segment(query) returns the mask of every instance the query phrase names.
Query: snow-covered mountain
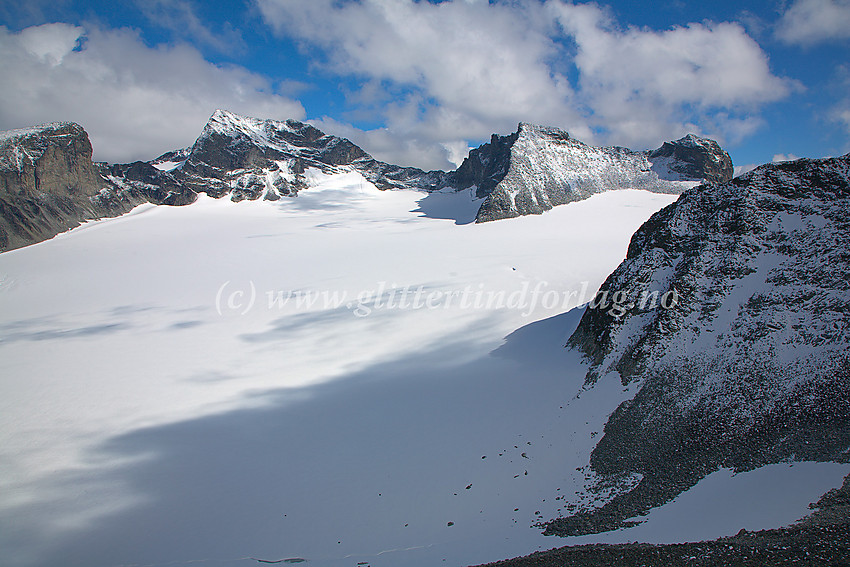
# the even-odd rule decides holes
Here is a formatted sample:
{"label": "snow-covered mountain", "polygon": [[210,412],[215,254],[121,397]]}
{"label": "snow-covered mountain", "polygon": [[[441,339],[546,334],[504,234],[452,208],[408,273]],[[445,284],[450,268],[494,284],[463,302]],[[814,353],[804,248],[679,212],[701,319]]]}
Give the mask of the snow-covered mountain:
{"label": "snow-covered mountain", "polygon": [[276,200],[283,196],[295,196],[298,192],[311,186],[307,170],[311,168],[326,174],[355,170],[381,190],[405,188],[436,189],[445,175],[442,171],[427,173],[418,169],[395,166],[378,161],[347,139],[325,134],[313,126],[293,120],[279,121],[245,117],[218,109],[210,118],[196,142],[189,148],[167,153],[149,163],[138,162],[129,166],[113,166],[111,180],[118,185],[141,183],[166,186],[173,183],[191,195],[202,193],[218,198],[228,195],[233,201],[261,199]]}
{"label": "snow-covered mountain", "polygon": [[691,134],[674,142],[667,142],[659,149],[649,152],[638,152],[619,147],[594,147],[570,137],[568,133],[556,128],[521,123],[516,132],[508,136],[492,135],[491,142],[471,151],[468,157],[453,175],[451,182],[459,189],[471,188],[479,198],[485,198],[475,221],[482,222],[531,214],[539,214],[555,206],[583,199],[600,192],[628,188],[678,194],[702,181],[720,182],[732,179],[732,161],[715,141],[697,137]]}
{"label": "snow-covered mountain", "polygon": [[428,171],[379,162],[347,139],[325,134],[311,125],[292,120],[279,121],[246,117],[217,109],[192,147],[167,152],[153,161],[111,165],[91,163],[91,145],[84,130],[74,123],[54,124],[4,134],[0,140],[3,216],[0,226],[0,250],[11,249],[49,238],[88,219],[116,216],[141,203],[184,205],[195,201],[199,193],[235,201],[291,197],[320,183],[315,174],[355,173],[380,190],[413,189],[428,192],[463,193],[472,201],[483,199],[474,220],[478,222],[534,214],[608,190],[632,188],[664,193],[678,193],[702,180],[723,181],[731,178],[731,160],[715,142],[690,135],[651,152],[636,152],[623,148],[594,148],[557,129],[520,123],[517,132],[508,136],[493,135],[491,142],[473,150],[456,172]]}
{"label": "snow-covered mountain", "polygon": [[596,308],[591,303],[568,344],[580,350],[591,364],[586,379],[588,386],[612,379],[641,387],[636,395],[613,412],[590,463],[606,483],[630,477],[640,479],[600,509],[550,523],[550,533],[577,534],[621,527],[626,519],[670,499],[719,467],[748,470],[770,463],[805,460],[847,462],[850,457],[850,299],[850,154],[838,158],[766,164],[725,184],[702,185],[683,194],[678,201],[652,216],[633,236],[626,259],[601,286]]}
{"label": "snow-covered mountain", "polygon": [[126,212],[136,205],[154,199],[136,192],[117,191],[113,185],[103,178],[92,161],[92,147],[84,128],[72,123],[52,123],[40,127],[0,132],[0,251],[16,248],[46,239],[78,225],[86,219],[117,216]]}
{"label": "snow-covered mountain", "polygon": [[191,204],[203,193],[217,198],[227,196],[234,201],[262,198],[272,200],[294,195],[313,184],[309,170],[328,175],[345,171],[358,173],[380,190],[408,188],[432,190],[444,185],[446,174],[396,166],[380,162],[346,139],[328,135],[309,125],[291,119],[284,122],[244,117],[219,109],[211,116],[200,136],[191,147],[166,153],[153,161],[111,165],[91,162],[92,148],[85,129],[75,123],[57,123],[1,133],[0,138],[0,250],[9,250],[44,240],[88,220],[117,216],[144,202],[171,205]]}

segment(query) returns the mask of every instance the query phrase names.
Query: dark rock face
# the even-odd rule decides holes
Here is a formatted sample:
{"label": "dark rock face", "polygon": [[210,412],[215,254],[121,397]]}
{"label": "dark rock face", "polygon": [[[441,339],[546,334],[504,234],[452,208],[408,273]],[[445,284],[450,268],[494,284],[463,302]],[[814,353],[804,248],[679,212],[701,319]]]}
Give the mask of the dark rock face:
{"label": "dark rock face", "polygon": [[[590,461],[594,470],[608,480],[640,474],[641,481],[600,507],[549,523],[548,532],[563,535],[620,528],[624,520],[669,500],[720,466],[742,471],[785,460],[848,461],[850,430],[850,272],[850,157],[769,164],[721,185],[702,185],[683,194],[676,203],[655,214],[632,238],[626,259],[601,287],[627,309],[588,309],[568,344],[584,353],[590,364],[586,382],[615,379],[640,384],[636,397],[622,404],[611,416]],[[674,293],[678,300],[668,308],[639,308],[641,301],[653,292]]]}
{"label": "dark rock face", "polygon": [[[358,172],[380,189],[409,188],[436,188],[445,176],[443,172],[424,172],[415,168],[403,168],[378,161],[347,139],[325,134],[313,126],[293,120],[283,122],[250,118],[219,110],[213,114],[195,144],[185,151],[185,156],[171,173],[177,181],[195,193],[203,192],[218,198],[229,194],[234,201],[260,199],[276,200],[283,196],[293,196],[308,186],[304,173],[310,168],[329,174],[340,173],[344,168]],[[173,160],[184,156],[167,154],[155,160],[159,162]]]}
{"label": "dark rock face", "polygon": [[713,183],[722,183],[730,181],[733,177],[733,165],[730,156],[713,140],[698,137],[691,134],[672,142],[666,142],[659,148],[648,153],[648,157],[653,164],[653,169],[663,178],[672,174],[682,179],[702,180]]}
{"label": "dark rock face", "polygon": [[384,163],[369,157],[356,159],[352,164],[365,178],[381,190],[404,189],[412,189],[430,191],[435,191],[445,186],[450,175],[442,171],[433,171],[425,172],[417,168],[400,166]]}
{"label": "dark rock face", "polygon": [[600,192],[619,189],[640,189],[664,193],[679,193],[692,186],[694,181],[722,179],[731,179],[731,159],[715,142],[690,135],[676,142],[669,142],[654,152],[637,152],[621,147],[592,147],[572,138],[560,129],[521,123],[515,133],[509,136],[493,136],[490,142],[472,150],[459,169],[450,174],[448,184],[457,189],[475,188],[475,197],[484,198],[475,222],[483,222],[545,212],[555,206],[581,200]]}
{"label": "dark rock face", "polygon": [[102,172],[107,179],[117,186],[142,195],[145,201],[160,205],[185,205],[194,202],[197,197],[196,193],[169,173],[158,169],[149,163],[140,161],[129,164],[121,164],[110,166],[103,166]]}
{"label": "dark rock face", "polygon": [[491,194],[508,173],[511,161],[511,149],[519,135],[519,131],[508,136],[500,136],[493,134],[490,142],[471,150],[461,165],[454,173],[452,181],[457,188],[463,189],[476,186],[476,198],[484,198]]}
{"label": "dark rock face", "polygon": [[78,225],[81,221],[120,215],[146,199],[139,193],[118,188],[103,176],[91,160],[92,148],[86,133],[79,125],[71,123],[57,123],[35,128],[5,132],[0,139],[0,251],[13,249],[46,239]]}

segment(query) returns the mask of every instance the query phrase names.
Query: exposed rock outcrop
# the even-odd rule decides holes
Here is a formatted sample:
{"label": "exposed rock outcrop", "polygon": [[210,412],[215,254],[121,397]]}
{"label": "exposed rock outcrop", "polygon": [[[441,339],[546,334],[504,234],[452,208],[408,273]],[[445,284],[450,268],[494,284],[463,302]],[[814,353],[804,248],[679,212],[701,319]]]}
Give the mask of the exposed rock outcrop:
{"label": "exposed rock outcrop", "polygon": [[733,166],[732,161],[728,154],[713,140],[698,137],[692,134],[672,142],[666,142],[658,149],[648,152],[648,158],[652,164],[652,168],[662,179],[697,180],[715,183],[722,183],[730,181],[733,177]]}
{"label": "exposed rock outcrop", "polygon": [[490,142],[473,150],[458,169],[452,173],[449,183],[457,189],[472,189],[478,198],[486,198],[479,210],[476,223],[545,212],[555,206],[584,199],[601,192],[620,189],[640,189],[664,193],[679,193],[701,181],[725,181],[731,178],[731,159],[714,141],[690,135],[675,142],[668,142],[654,152],[639,152],[619,147],[593,147],[571,137],[568,133],[556,128],[520,123],[516,132],[508,136],[493,135]]}
{"label": "exposed rock outcrop", "polygon": [[10,131],[0,134],[0,250],[9,250],[50,238],[86,220],[120,215],[147,199],[138,192],[118,188],[102,175],[98,167],[92,163],[92,148],[86,132],[79,125],[72,123],[54,123],[39,127]]}
{"label": "exposed rock outcrop", "polygon": [[181,155],[173,152],[153,161],[159,164],[169,162],[173,167],[169,173],[178,183],[196,193],[205,193],[217,199],[228,194],[233,201],[261,199],[276,200],[283,196],[293,196],[310,185],[304,173],[310,168],[329,174],[351,171],[358,172],[380,189],[412,188],[417,189],[432,189],[438,186],[446,174],[442,172],[427,173],[415,168],[405,168],[378,161],[347,139],[325,134],[313,126],[293,120],[277,121],[244,117],[218,109],[212,116],[194,145]]}
{"label": "exposed rock outcrop", "polygon": [[431,190],[444,186],[448,174],[386,164],[373,158],[349,140],[325,134],[313,126],[293,120],[279,121],[250,118],[219,110],[211,116],[200,136],[191,147],[169,152],[152,161],[110,165],[91,162],[92,148],[87,135],[81,126],[71,123],[59,123],[6,132],[0,135],[0,251],[13,249],[50,238],[87,220],[117,216],[142,203],[185,205],[195,201],[200,192],[216,198],[228,197],[234,201],[291,197],[310,186],[308,170],[313,169],[327,175],[355,171],[381,190],[401,188]]}
{"label": "exposed rock outcrop", "polygon": [[[850,154],[840,158],[768,164],[724,184],[698,186],[652,217],[632,237],[626,260],[609,276],[600,291],[608,299],[587,310],[568,344],[584,353],[590,365],[586,384],[615,379],[640,385],[635,397],[621,405],[611,416],[590,460],[593,470],[607,481],[638,475],[642,480],[601,507],[549,523],[548,532],[564,535],[612,529],[623,526],[625,520],[669,500],[720,466],[742,471],[785,460],[849,461],[850,449],[850,279]],[[676,299],[661,308],[656,293],[673,295]]]}

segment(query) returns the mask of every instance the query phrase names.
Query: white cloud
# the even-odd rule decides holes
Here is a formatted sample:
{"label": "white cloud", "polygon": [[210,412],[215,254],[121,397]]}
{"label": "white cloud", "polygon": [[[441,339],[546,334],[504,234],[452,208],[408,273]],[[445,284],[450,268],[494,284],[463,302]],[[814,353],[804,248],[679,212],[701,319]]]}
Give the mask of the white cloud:
{"label": "white cloud", "polygon": [[835,108],[833,113],[836,120],[842,124],[849,133],[850,131],[850,104],[847,104],[848,108],[843,108],[839,107]]}
{"label": "white cloud", "polygon": [[359,74],[371,78],[385,79],[418,87],[441,103],[479,120],[499,119],[513,111],[552,118],[564,110],[571,93],[566,81],[545,64],[545,59],[556,54],[556,46],[540,29],[533,10],[519,10],[510,5],[490,5],[485,2],[445,2],[436,6],[426,2],[370,0],[360,3],[336,3],[331,0],[314,0],[308,3],[264,0],[259,5],[276,28],[302,37],[332,52],[331,66],[338,72]]}
{"label": "white cloud", "polygon": [[713,135],[733,139],[745,137],[758,127],[759,121],[750,114],[760,104],[780,99],[788,94],[792,84],[771,74],[766,55],[741,25],[730,23],[693,24],[664,31],[631,28],[621,31],[605,12],[594,5],[577,5],[550,1],[549,6],[567,34],[574,38],[578,49],[574,62],[579,69],[581,97],[593,111],[596,123],[610,131],[610,138],[643,147],[691,128],[710,128]]}
{"label": "white cloud", "polygon": [[691,131],[734,143],[760,127],[759,106],[786,97],[794,84],[771,73],[767,56],[739,24],[706,22],[661,31],[633,28],[621,29],[607,11],[594,4],[575,5],[561,0],[497,2],[450,0],[437,4],[407,0],[361,0],[357,2],[257,0],[262,15],[277,32],[300,41],[305,52],[323,52],[327,70],[362,81],[376,101],[375,85],[389,84],[407,94],[404,99],[379,105],[390,134],[442,149],[456,141],[486,139],[492,132],[511,133],[520,120],[562,127],[578,138],[593,143],[613,143],[638,148],[653,147]]}
{"label": "white cloud", "polygon": [[18,42],[26,51],[52,67],[62,63],[63,59],[77,46],[81,36],[79,28],[65,25],[43,25],[25,29],[18,36]]}
{"label": "white cloud", "polygon": [[508,3],[491,5],[487,2],[445,2],[436,5],[426,2],[375,0],[342,3],[326,0],[299,3],[282,0],[258,0],[263,16],[276,30],[308,44],[307,50],[314,52],[317,46],[328,54],[327,68],[339,74],[356,76],[371,90],[383,80],[402,87],[408,96],[385,105],[384,116],[391,132],[416,144],[438,147],[462,139],[486,139],[494,132],[512,132],[520,120],[559,125],[585,136],[591,135],[564,74],[550,64],[562,49],[548,35],[550,24],[540,10]]}
{"label": "white cloud", "polygon": [[239,67],[220,67],[207,62],[195,48],[186,45],[147,47],[133,29],[105,30],[94,27],[87,30],[66,24],[46,24],[14,33],[0,27],[0,130],[53,121],[76,121],[86,128],[92,141],[96,159],[114,162],[153,158],[166,151],[191,144],[198,135],[206,120],[217,107],[252,115],[274,118],[302,118],[305,112],[300,103],[276,94],[266,79]]}
{"label": "white cloud", "polygon": [[761,164],[746,164],[742,165],[734,166],[734,176],[736,177],[743,174],[753,170]]}
{"label": "white cloud", "polygon": [[[714,137],[722,143],[737,143],[761,127],[760,106],[788,95],[794,84],[771,73],[766,55],[739,24],[705,22],[662,31],[622,27],[597,4],[574,5],[560,0],[514,0],[501,2],[450,0],[437,4],[407,0],[310,1],[256,0],[264,18],[277,32],[299,41],[310,63],[336,75],[354,79],[363,87],[347,96],[352,108],[347,119],[366,113],[386,126],[367,132],[327,117],[315,123],[329,132],[349,137],[380,160],[426,168],[453,168],[470,143],[514,131],[520,120],[556,126],[589,143],[624,145],[638,149],[655,147],[690,132]],[[219,106],[258,117],[303,118],[304,108],[284,94],[292,92],[238,66],[215,66],[189,45],[147,47],[134,30],[84,29],[64,24],[50,24],[12,33],[0,26],[0,129],[53,120],[75,120],[89,130],[98,158],[114,161],[152,157],[163,151],[191,143],[211,111]],[[189,0],[154,0],[149,11],[152,19],[161,13],[167,28],[185,28],[184,36],[205,45],[221,48],[215,33],[203,24]]]}
{"label": "white cloud", "polygon": [[772,159],[773,164],[774,163],[788,161],[794,161],[800,158],[794,154],[790,153],[788,154],[775,154]]}
{"label": "white cloud", "polygon": [[850,39],[850,0],[796,0],[777,23],[776,34],[779,39],[787,43],[794,44],[808,45],[835,40],[843,40]]}
{"label": "white cloud", "polygon": [[460,165],[468,153],[469,147],[465,140],[454,140],[440,143],[426,142],[416,138],[403,136],[387,128],[379,128],[371,130],[363,130],[329,117],[319,119],[309,120],[308,122],[326,133],[346,138],[363,148],[375,158],[388,163],[405,166],[413,166],[428,170],[442,169],[447,170],[453,169]]}
{"label": "white cloud", "polygon": [[838,94],[838,100],[828,111],[828,118],[842,126],[849,135],[850,133],[850,66],[846,65],[839,65],[835,70],[835,77],[831,82],[830,89]]}

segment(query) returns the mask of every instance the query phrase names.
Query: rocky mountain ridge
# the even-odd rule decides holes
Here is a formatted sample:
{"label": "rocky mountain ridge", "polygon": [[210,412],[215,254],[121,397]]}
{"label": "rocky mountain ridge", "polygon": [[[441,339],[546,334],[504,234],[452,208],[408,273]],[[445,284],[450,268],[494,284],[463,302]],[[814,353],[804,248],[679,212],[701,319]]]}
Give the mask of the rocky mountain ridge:
{"label": "rocky mountain ridge", "polygon": [[651,152],[636,152],[622,148],[593,148],[558,129],[521,123],[516,133],[506,136],[493,135],[491,142],[473,150],[455,172],[426,171],[379,162],[349,140],[323,133],[313,126],[293,120],[279,121],[245,117],[217,109],[192,146],[166,153],[152,161],[110,165],[91,162],[91,145],[83,128],[73,123],[55,124],[6,133],[0,137],[0,173],[4,179],[0,196],[0,250],[8,250],[49,238],[86,220],[120,215],[143,202],[180,206],[194,202],[199,193],[235,201],[292,197],[310,187],[309,169],[328,175],[354,171],[381,190],[409,189],[427,192],[470,193],[473,198],[483,200],[475,220],[481,222],[541,213],[557,205],[579,200],[602,191],[629,187],[676,194],[705,178],[713,181],[731,178],[731,160],[715,142],[690,135]]}
{"label": "rocky mountain ridge", "polygon": [[136,162],[132,164],[111,166],[108,177],[114,184],[121,186],[145,184],[151,192],[157,187],[170,193],[167,204],[183,204],[194,201],[196,194],[203,193],[215,198],[229,196],[232,201],[264,199],[271,200],[296,196],[298,192],[310,187],[304,173],[311,168],[330,174],[351,170],[357,171],[380,189],[419,188],[434,189],[445,174],[438,172],[427,173],[414,168],[404,168],[377,161],[347,139],[325,134],[311,125],[292,120],[282,121],[264,120],[239,116],[226,111],[217,110],[206,124],[202,133],[191,147],[167,153],[150,162]]}
{"label": "rocky mountain ridge", "polygon": [[[633,235],[625,261],[607,278],[596,298],[606,296],[606,301],[586,310],[568,345],[582,352],[588,360],[587,387],[601,380],[619,380],[640,386],[634,398],[622,404],[610,417],[590,462],[602,484],[616,485],[620,479],[640,479],[617,491],[605,505],[548,523],[547,533],[569,535],[614,529],[630,524],[632,518],[676,496],[716,469],[726,467],[741,471],[784,460],[850,462],[850,287],[850,154],[837,158],[768,164],[724,184],[705,184],[685,192],[676,202],[655,214]],[[673,293],[677,299],[661,309],[654,293]]]}
{"label": "rocky mountain ridge", "polygon": [[476,223],[544,212],[555,206],[584,199],[599,192],[627,188],[677,194],[701,182],[722,182],[732,179],[732,159],[713,141],[690,135],[650,152],[638,152],[620,147],[593,147],[571,137],[568,133],[556,128],[520,123],[517,132],[507,136],[493,136],[490,142],[472,151],[449,181],[458,189],[471,188],[477,197],[485,199],[477,215]]}
{"label": "rocky mountain ridge", "polygon": [[40,127],[8,131],[0,134],[0,251],[16,248],[50,238],[59,233],[77,226],[84,220],[116,216],[127,212],[135,206],[151,199],[137,192],[120,190],[104,178],[96,165],[92,163],[92,148],[86,133],[79,125],[71,123],[52,123]]}

